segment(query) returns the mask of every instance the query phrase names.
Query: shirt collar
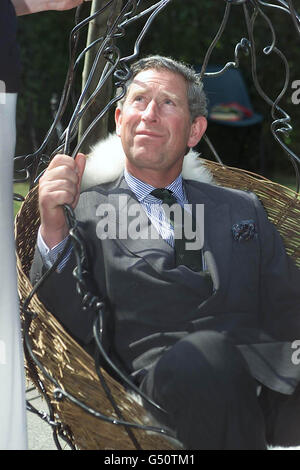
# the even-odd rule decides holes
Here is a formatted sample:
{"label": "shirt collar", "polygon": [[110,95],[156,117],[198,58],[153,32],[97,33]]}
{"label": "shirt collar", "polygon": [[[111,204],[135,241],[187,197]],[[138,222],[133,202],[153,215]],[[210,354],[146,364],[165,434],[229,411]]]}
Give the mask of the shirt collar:
{"label": "shirt collar", "polygon": [[[125,168],[124,170],[124,176],[127,183],[129,187],[133,192],[137,198],[139,202],[144,202],[161,203],[153,196],[149,194],[155,189],[155,187],[151,185],[146,183],[130,174]],[[165,188],[171,190],[178,201],[184,203],[186,198],[184,191],[183,184],[182,176],[181,174]],[[147,201],[144,200],[147,198]]]}

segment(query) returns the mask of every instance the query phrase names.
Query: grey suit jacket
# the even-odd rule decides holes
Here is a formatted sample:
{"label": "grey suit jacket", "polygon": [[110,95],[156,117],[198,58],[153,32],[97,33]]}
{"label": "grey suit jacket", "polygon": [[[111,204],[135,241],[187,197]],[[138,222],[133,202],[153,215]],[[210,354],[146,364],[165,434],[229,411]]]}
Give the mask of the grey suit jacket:
{"label": "grey suit jacket", "polygon": [[[90,273],[88,281],[90,290],[97,295],[105,297],[108,308],[106,322],[105,347],[115,362],[130,374],[141,374],[154,364],[169,347],[187,334],[199,330],[214,330],[222,333],[238,347],[247,362],[253,376],[268,387],[281,393],[292,394],[300,379],[300,365],[293,363],[293,341],[300,338],[300,272],[285,252],[281,238],[271,223],[257,197],[253,194],[188,180],[184,181],[187,198],[195,211],[196,204],[204,204],[204,244],[203,249],[214,284],[214,290],[201,273],[194,272],[183,266],[174,267],[174,250],[159,236],[154,240],[143,238],[151,225],[147,216],[140,223],[141,238],[136,240],[126,237],[99,240],[99,222],[103,221],[103,208],[115,207],[117,226],[122,229],[134,221],[130,208],[137,202],[123,176],[115,182],[95,187],[82,194],[76,212],[79,229],[85,240]],[[72,256],[67,265],[61,273],[54,272],[40,289],[38,295],[48,308],[79,341],[86,345],[92,341],[92,323],[95,313],[88,309],[83,312],[72,274],[75,262]],[[256,222],[258,236],[246,241],[235,241],[232,232],[232,225],[250,219]],[[40,254],[37,249],[31,271],[32,282],[36,283],[45,270]]]}

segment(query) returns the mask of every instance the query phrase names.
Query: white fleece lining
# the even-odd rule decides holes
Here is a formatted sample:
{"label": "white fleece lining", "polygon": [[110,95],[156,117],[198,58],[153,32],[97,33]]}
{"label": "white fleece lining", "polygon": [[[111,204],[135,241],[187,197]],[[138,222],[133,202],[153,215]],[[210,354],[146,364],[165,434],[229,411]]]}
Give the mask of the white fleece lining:
{"label": "white fleece lining", "polygon": [[[96,185],[111,182],[118,178],[124,170],[125,164],[125,157],[120,138],[115,134],[110,134],[107,138],[98,142],[92,149],[88,156],[84,173],[81,185],[81,192]],[[213,177],[209,170],[206,169],[201,160],[198,153],[191,149],[184,158],[183,163],[182,174],[183,178],[208,183],[213,183]]]}

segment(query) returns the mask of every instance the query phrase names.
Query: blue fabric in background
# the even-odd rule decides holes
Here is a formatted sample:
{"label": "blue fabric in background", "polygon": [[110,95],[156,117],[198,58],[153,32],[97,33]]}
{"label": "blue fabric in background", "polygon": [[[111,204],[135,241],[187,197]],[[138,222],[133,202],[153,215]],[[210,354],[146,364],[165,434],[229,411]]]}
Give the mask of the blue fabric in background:
{"label": "blue fabric in background", "polygon": [[17,20],[15,10],[10,0],[0,0],[0,52],[1,56],[0,63],[0,78],[5,84],[7,94],[8,93],[15,93],[19,91],[20,85],[20,73],[21,69],[19,47],[17,41]]}

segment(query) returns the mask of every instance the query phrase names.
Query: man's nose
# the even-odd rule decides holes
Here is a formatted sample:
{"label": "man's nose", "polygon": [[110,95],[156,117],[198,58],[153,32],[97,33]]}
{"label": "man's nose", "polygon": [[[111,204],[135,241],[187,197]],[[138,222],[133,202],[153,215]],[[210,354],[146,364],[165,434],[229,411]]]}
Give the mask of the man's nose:
{"label": "man's nose", "polygon": [[158,106],[155,100],[151,100],[143,112],[142,118],[143,120],[147,120],[156,121],[158,118]]}

